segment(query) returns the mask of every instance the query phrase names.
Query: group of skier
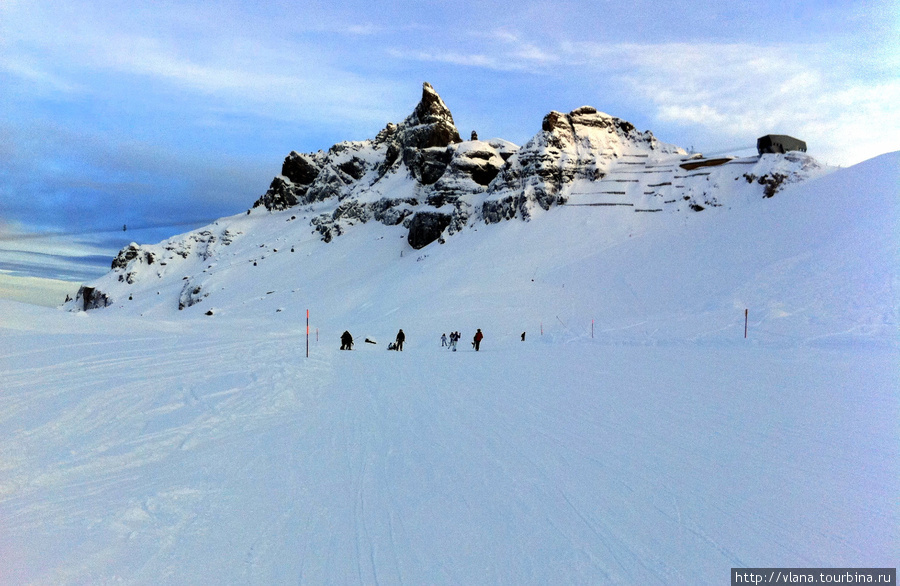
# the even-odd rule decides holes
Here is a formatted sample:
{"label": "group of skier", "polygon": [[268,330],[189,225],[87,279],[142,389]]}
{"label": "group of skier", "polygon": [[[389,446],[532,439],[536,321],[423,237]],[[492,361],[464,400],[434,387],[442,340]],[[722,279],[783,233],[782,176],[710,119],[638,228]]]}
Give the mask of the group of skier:
{"label": "group of skier", "polygon": [[[393,350],[402,351],[405,340],[405,334],[401,328],[396,337],[395,342],[389,344],[388,349]],[[353,342],[354,344],[353,338],[349,331],[345,331],[341,336],[341,350],[352,350]],[[374,344],[375,342],[367,338],[365,341]]]}
{"label": "group of skier", "polygon": [[[445,332],[441,337],[442,347],[446,347],[455,352],[457,343],[461,338],[461,334],[457,331],[450,333],[449,340]],[[405,334],[401,328],[396,337],[395,342],[389,344],[388,349],[391,350],[402,351],[405,340]],[[353,338],[349,331],[345,331],[341,336],[341,350],[352,350],[353,343]],[[479,351],[481,342],[484,337],[480,327],[473,338],[472,345],[475,351]]]}
{"label": "group of skier", "polygon": [[[461,339],[461,334],[457,331],[455,331],[450,333],[449,340],[445,332],[441,337],[442,347],[446,347],[454,352],[458,349],[456,347],[458,341]],[[473,339],[472,345],[475,351],[479,351],[481,341],[484,337],[480,329],[478,329]]]}

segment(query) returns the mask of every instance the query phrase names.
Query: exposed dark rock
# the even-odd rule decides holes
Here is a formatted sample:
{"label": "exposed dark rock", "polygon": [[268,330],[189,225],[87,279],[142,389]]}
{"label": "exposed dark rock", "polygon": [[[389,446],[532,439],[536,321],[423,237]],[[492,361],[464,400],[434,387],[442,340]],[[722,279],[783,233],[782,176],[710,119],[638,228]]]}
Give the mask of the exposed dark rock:
{"label": "exposed dark rock", "polygon": [[444,147],[462,141],[453,121],[452,114],[438,94],[429,83],[425,82],[423,86],[422,98],[412,113],[402,124],[398,137],[403,147],[413,147],[422,149],[434,147]]}
{"label": "exposed dark rock", "polygon": [[93,287],[81,286],[75,297],[76,305],[85,311],[110,306],[112,302],[105,293]]}
{"label": "exposed dark rock", "polygon": [[757,182],[759,184],[764,186],[763,198],[771,198],[780,190],[785,182],[788,178],[788,175],[780,173],[772,173],[757,177],[755,174],[744,174],[743,176],[747,181],[749,183]]}
{"label": "exposed dark rock", "polygon": [[155,255],[151,252],[142,250],[140,246],[135,243],[131,243],[126,247],[121,250],[113,260],[111,264],[112,269],[124,268],[132,261],[136,259],[149,265],[155,263]]}
{"label": "exposed dark rock", "polygon": [[[348,196],[371,170],[371,184],[376,183],[389,173],[401,172],[399,167],[404,164],[413,178],[424,187],[434,185],[445,173],[454,154],[452,146],[462,142],[449,109],[431,85],[424,82],[421,99],[411,114],[400,124],[387,124],[372,141],[344,142],[333,145],[327,152],[303,154],[292,152],[283,162],[281,175],[275,177],[266,193],[257,200],[253,207],[263,206],[271,212],[335,198],[341,200]],[[390,224],[405,222],[412,213],[406,202],[396,202],[395,198],[384,197],[385,202],[376,206],[371,204],[340,206],[331,218],[319,218],[311,222],[326,241],[340,233],[339,222],[364,222],[374,219]],[[493,165],[481,165],[473,169],[474,186],[443,195],[443,199],[452,203],[460,192],[477,192],[496,175],[496,160]],[[391,212],[392,205],[401,205],[400,209]],[[365,152],[365,156],[355,156],[356,151]]]}
{"label": "exposed dark rock", "polygon": [[444,146],[424,149],[406,148],[403,152],[403,160],[417,181],[425,185],[434,184],[444,173],[454,152]]}
{"label": "exposed dark rock", "polygon": [[469,196],[485,191],[506,163],[501,154],[501,150],[506,151],[516,146],[502,141],[485,142],[471,141],[451,149],[452,157],[443,175],[434,185],[434,192],[427,197],[427,202],[437,208],[450,204],[457,206],[454,217],[470,215],[468,211],[463,211],[458,205]]}
{"label": "exposed dark rock", "polygon": [[303,199],[302,203],[310,203],[327,200],[333,198],[340,198],[343,194],[341,189],[353,180],[329,165],[322,171],[314,184],[308,190],[305,197]]}
{"label": "exposed dark rock", "polygon": [[181,310],[194,305],[200,302],[210,294],[208,292],[204,292],[201,285],[195,284],[189,279],[184,284],[179,299],[178,309]]}
{"label": "exposed dark rock", "polygon": [[515,197],[508,196],[498,200],[489,200],[484,202],[482,206],[482,216],[486,224],[498,223],[502,221],[513,219],[516,215],[518,209],[523,206],[524,201],[524,197],[520,196]]}
{"label": "exposed dark rock", "polygon": [[294,185],[286,178],[282,176],[276,176],[272,181],[269,188],[266,193],[253,203],[253,208],[263,206],[270,211],[287,209],[296,205],[299,203]]}
{"label": "exposed dark rock", "polygon": [[291,183],[298,185],[308,185],[313,183],[321,169],[314,159],[309,156],[292,151],[284,160],[282,168],[282,175],[290,180]]}
{"label": "exposed dark rock", "polygon": [[439,238],[442,232],[450,225],[452,218],[450,215],[438,212],[419,211],[415,213],[409,226],[408,243],[415,249],[421,249]]}
{"label": "exposed dark rock", "polygon": [[486,186],[490,184],[505,164],[505,160],[500,156],[500,152],[491,144],[482,142],[474,142],[475,146],[457,150],[451,162],[452,174],[457,177],[464,176],[468,177],[477,184],[481,186]]}
{"label": "exposed dark rock", "polygon": [[370,204],[372,214],[374,219],[386,225],[398,225],[414,212],[412,208],[419,205],[418,199],[391,199],[385,198]]}
{"label": "exposed dark rock", "polygon": [[339,226],[335,224],[331,215],[327,214],[321,214],[311,219],[311,224],[322,236],[322,240],[327,243],[333,239],[333,229],[339,235],[340,231]]}
{"label": "exposed dark rock", "polygon": [[398,127],[395,123],[388,123],[385,128],[380,131],[376,136],[374,140],[374,143],[376,146],[389,141],[393,139],[397,131]]}
{"label": "exposed dark rock", "polygon": [[355,157],[338,165],[338,169],[353,179],[358,180],[362,178],[366,171],[365,163],[361,160]]}
{"label": "exposed dark rock", "polygon": [[363,223],[371,219],[372,215],[371,209],[367,205],[351,199],[343,202],[336,209],[332,216],[333,220],[343,219],[354,222]]}
{"label": "exposed dark rock", "polygon": [[556,111],[552,111],[544,117],[542,124],[542,130],[546,132],[552,132],[556,130],[562,130],[567,131],[571,128],[571,124],[568,118],[565,114]]}
{"label": "exposed dark rock", "polygon": [[484,166],[476,167],[471,170],[471,174],[474,181],[479,184],[485,186],[489,185],[497,175],[500,169],[486,165]]}
{"label": "exposed dark rock", "polygon": [[323,164],[321,153],[311,154],[302,154],[292,151],[285,159],[282,166],[282,174],[274,178],[265,194],[254,203],[253,208],[262,206],[271,211],[284,210],[306,201],[306,194],[321,172]]}

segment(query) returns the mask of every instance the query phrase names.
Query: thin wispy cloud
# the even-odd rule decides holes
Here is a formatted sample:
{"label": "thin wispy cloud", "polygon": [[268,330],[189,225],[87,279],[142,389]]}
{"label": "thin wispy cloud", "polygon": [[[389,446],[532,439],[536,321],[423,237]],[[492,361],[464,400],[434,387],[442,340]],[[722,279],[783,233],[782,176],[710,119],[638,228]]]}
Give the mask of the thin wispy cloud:
{"label": "thin wispy cloud", "polygon": [[[37,30],[27,25],[16,29],[5,42],[15,57],[0,58],[0,71],[50,90],[65,92],[80,90],[96,93],[110,89],[94,78],[115,76],[115,84],[129,91],[128,86],[142,84],[145,90],[165,90],[214,98],[212,105],[232,105],[234,109],[262,117],[293,121],[341,120],[344,127],[349,122],[372,122],[385,120],[384,97],[395,92],[391,84],[347,71],[328,53],[311,42],[273,38],[260,43],[259,39],[238,34],[228,37],[226,42],[199,27],[191,28],[189,39],[174,37],[169,32],[152,28],[117,30],[117,22],[101,18],[71,28],[54,21]],[[346,27],[345,33],[358,36],[373,35],[377,29],[369,24]]]}
{"label": "thin wispy cloud", "polygon": [[537,75],[561,78],[578,75],[605,80],[606,93],[648,104],[654,118],[663,123],[692,126],[716,132],[730,142],[739,137],[750,138],[769,132],[793,132],[806,137],[818,153],[831,161],[850,163],[900,148],[900,108],[896,107],[900,80],[866,76],[838,78],[829,72],[876,68],[877,63],[864,63],[858,55],[849,55],[845,62],[821,45],[782,44],[769,46],[740,43],[603,43],[565,40],[541,46],[507,30],[481,38],[486,47],[475,46],[472,53],[440,53],[393,50],[392,54],[401,58],[450,63],[499,71],[525,71]]}

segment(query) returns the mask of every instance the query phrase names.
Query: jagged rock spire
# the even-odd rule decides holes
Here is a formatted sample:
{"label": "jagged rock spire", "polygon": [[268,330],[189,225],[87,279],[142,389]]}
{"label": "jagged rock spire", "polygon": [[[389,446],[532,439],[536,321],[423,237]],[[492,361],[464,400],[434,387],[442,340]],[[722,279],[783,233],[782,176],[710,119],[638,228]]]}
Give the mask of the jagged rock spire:
{"label": "jagged rock spire", "polygon": [[423,88],[422,97],[412,114],[405,119],[401,126],[407,131],[401,141],[405,147],[423,148],[442,147],[461,142],[463,142],[456,127],[449,109],[429,82],[423,82]]}
{"label": "jagged rock spire", "polygon": [[453,125],[453,120],[451,112],[439,95],[430,83],[424,81],[423,85],[422,98],[411,115],[403,122],[410,125],[423,124],[431,124],[441,122],[448,122]]}

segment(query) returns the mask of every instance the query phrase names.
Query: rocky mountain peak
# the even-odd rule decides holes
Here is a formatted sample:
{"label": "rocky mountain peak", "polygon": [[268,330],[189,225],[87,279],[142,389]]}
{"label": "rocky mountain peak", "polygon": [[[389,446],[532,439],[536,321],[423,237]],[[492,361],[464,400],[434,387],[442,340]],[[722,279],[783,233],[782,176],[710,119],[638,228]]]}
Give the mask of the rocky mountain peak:
{"label": "rocky mountain peak", "polygon": [[583,106],[573,110],[567,114],[556,111],[552,111],[545,116],[542,123],[542,130],[558,138],[563,138],[571,141],[577,137],[584,137],[595,141],[599,138],[605,138],[605,142],[623,142],[621,141],[644,143],[650,148],[654,148],[651,132],[641,133],[629,122],[601,112],[590,106]]}
{"label": "rocky mountain peak", "polygon": [[[650,131],[640,132],[630,123],[585,105],[566,113],[552,111],[543,118],[541,129],[522,147],[498,138],[462,141],[448,107],[430,84],[424,82],[421,100],[401,124],[389,123],[372,140],[340,142],[327,149],[309,153],[290,152],[268,190],[248,212],[246,222],[267,224],[261,213],[286,212],[270,219],[294,235],[316,233],[327,243],[359,224],[373,221],[407,230],[407,244],[415,250],[441,242],[465,229],[516,219],[528,221],[558,206],[585,206],[591,216],[615,214],[617,223],[638,212],[690,213],[748,198],[770,198],[784,186],[817,174],[818,164],[804,153],[768,154],[757,157],[721,157],[707,159],[656,139]],[[102,307],[130,296],[131,286],[147,288],[166,275],[182,280],[177,305],[183,310],[203,301],[213,289],[207,276],[216,266],[208,262],[244,232],[233,228],[235,219],[228,219],[228,227],[209,227],[156,246],[129,245],[117,256],[103,288],[85,287],[69,305],[76,310]],[[188,267],[204,267],[191,276],[183,276]]]}
{"label": "rocky mountain peak", "polygon": [[401,141],[404,147],[422,148],[443,147],[453,144],[462,142],[450,111],[439,95],[428,82],[424,82],[421,100],[415,108],[412,114],[405,119],[401,126],[404,132]]}
{"label": "rocky mountain peak", "polygon": [[[306,205],[309,213],[318,208],[310,223],[327,243],[354,224],[374,220],[389,225],[402,225],[409,230],[409,244],[414,248],[424,247],[481,220],[488,224],[516,218],[527,220],[558,205],[598,205],[654,211],[689,209],[696,211],[718,205],[718,187],[727,183],[720,174],[734,182],[733,170],[752,171],[753,181],[767,172],[755,172],[756,161],[742,162],[743,167],[730,166],[727,173],[700,172],[690,176],[683,175],[687,151],[657,140],[650,131],[639,132],[633,124],[585,105],[567,112],[551,111],[543,119],[540,131],[522,147],[498,139],[462,141],[448,106],[430,83],[424,82],[419,103],[401,123],[389,123],[371,140],[339,143],[324,151],[303,154],[291,151],[267,192],[253,205],[275,211]],[[780,174],[790,177],[791,169]]]}
{"label": "rocky mountain peak", "polygon": [[411,115],[406,119],[405,123],[409,125],[434,123],[442,121],[446,121],[453,122],[452,115],[450,111],[437,92],[430,83],[424,81],[421,99]]}

